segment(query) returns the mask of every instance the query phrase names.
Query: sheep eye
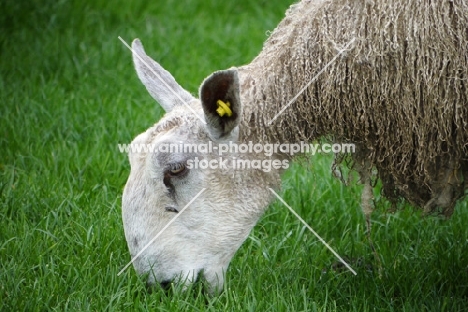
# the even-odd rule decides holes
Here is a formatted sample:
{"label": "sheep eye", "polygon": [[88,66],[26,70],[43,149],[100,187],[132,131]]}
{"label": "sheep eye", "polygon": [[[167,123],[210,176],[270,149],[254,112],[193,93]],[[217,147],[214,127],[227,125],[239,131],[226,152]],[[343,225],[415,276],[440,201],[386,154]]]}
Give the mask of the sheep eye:
{"label": "sheep eye", "polygon": [[176,208],[172,207],[166,207],[165,210],[169,212],[179,213],[178,212],[178,210]]}
{"label": "sheep eye", "polygon": [[185,164],[179,163],[172,165],[171,166],[169,170],[170,174],[174,176],[180,175],[182,173],[186,170],[186,168]]}

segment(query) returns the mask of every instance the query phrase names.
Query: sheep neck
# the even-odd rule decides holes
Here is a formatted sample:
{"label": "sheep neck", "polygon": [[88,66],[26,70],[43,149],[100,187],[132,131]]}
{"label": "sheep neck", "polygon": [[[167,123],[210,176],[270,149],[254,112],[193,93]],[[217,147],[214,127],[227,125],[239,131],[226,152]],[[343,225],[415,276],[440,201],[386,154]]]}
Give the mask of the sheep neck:
{"label": "sheep neck", "polygon": [[[252,141],[262,143],[290,143],[302,141],[310,141],[322,135],[316,132],[314,128],[310,126],[304,113],[303,109],[298,109],[297,105],[303,107],[304,101],[303,94],[297,98],[297,100],[291,103],[277,100],[274,94],[268,94],[263,90],[271,89],[271,80],[264,77],[268,74],[276,80],[280,79],[276,73],[266,73],[258,68],[262,66],[257,61],[243,67],[239,68],[241,91],[241,100],[243,107],[243,116],[240,127],[240,140],[244,142]],[[291,100],[300,90],[294,91],[289,90]],[[276,117],[282,108],[289,104],[290,105]],[[275,121],[271,122],[275,116]]]}

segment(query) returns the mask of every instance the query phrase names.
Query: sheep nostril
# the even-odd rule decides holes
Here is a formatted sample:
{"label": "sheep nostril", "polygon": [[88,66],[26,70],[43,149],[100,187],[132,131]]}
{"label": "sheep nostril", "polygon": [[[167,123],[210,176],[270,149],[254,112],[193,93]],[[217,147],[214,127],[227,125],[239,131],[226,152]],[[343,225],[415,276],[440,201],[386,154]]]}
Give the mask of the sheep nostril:
{"label": "sheep nostril", "polygon": [[167,281],[162,281],[160,284],[160,285],[164,290],[168,290],[170,288],[171,282],[170,280],[165,280]]}

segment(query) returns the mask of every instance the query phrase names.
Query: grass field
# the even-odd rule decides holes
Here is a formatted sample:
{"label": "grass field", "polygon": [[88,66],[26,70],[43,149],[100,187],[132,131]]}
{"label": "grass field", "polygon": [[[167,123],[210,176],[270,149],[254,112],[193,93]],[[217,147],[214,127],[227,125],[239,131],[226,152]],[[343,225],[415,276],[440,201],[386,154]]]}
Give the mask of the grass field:
{"label": "grass field", "polygon": [[0,223],[0,311],[7,311],[327,311],[468,311],[468,201],[460,202],[453,217],[447,221],[431,217],[425,218],[408,207],[394,214],[385,212],[389,205],[375,189],[377,210],[373,217],[372,237],[380,262],[370,250],[359,205],[361,186],[345,186],[330,176],[330,158],[313,156],[306,164],[296,165],[285,174],[282,196],[338,253],[348,259],[358,276],[336,265],[337,259],[278,201],[273,203],[234,258],[228,270],[225,291],[217,298],[204,297],[200,284],[185,293],[175,291],[170,296],[159,290],[149,293],[132,268],[120,276],[116,275],[130,259],[125,242],[121,218],[121,193],[129,173],[127,156],[118,152],[117,143],[127,143],[159,119],[163,111],[149,96],[134,72],[130,53],[116,37],[129,41],[138,36],[145,45],[147,52],[167,68],[185,88],[195,94],[201,81],[213,71],[247,63],[259,52],[267,35],[282,18],[291,0],[251,1],[102,1],[1,1],[0,8]]}

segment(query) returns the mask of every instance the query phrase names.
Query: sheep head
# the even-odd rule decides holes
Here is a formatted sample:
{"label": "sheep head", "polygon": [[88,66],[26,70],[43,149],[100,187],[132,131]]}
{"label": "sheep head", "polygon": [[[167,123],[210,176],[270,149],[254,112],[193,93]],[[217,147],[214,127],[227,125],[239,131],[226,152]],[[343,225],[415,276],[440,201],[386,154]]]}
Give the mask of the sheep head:
{"label": "sheep head", "polygon": [[[158,283],[165,287],[171,282],[181,282],[185,287],[193,282],[202,274],[208,285],[209,292],[214,293],[222,289],[225,272],[233,255],[245,239],[268,203],[270,194],[260,181],[268,179],[264,172],[255,171],[235,173],[227,166],[200,168],[189,168],[188,163],[197,159],[219,160],[219,154],[215,152],[201,153],[195,150],[172,152],[164,151],[160,146],[211,144],[215,146],[220,143],[236,141],[239,136],[239,122],[242,112],[239,96],[239,84],[237,70],[233,69],[215,72],[204,81],[200,88],[200,99],[195,98],[180,86],[170,74],[146,54],[139,40],[135,40],[132,45],[135,68],[141,81],[166,112],[165,116],[155,125],[135,138],[131,146],[139,146],[139,151],[129,150],[131,170],[122,199],[123,220],[126,239],[136,271],[141,274],[148,274],[148,284]],[[249,198],[252,193],[256,194],[255,199]],[[225,157],[237,157],[231,154]],[[166,225],[177,216],[176,220]]]}

